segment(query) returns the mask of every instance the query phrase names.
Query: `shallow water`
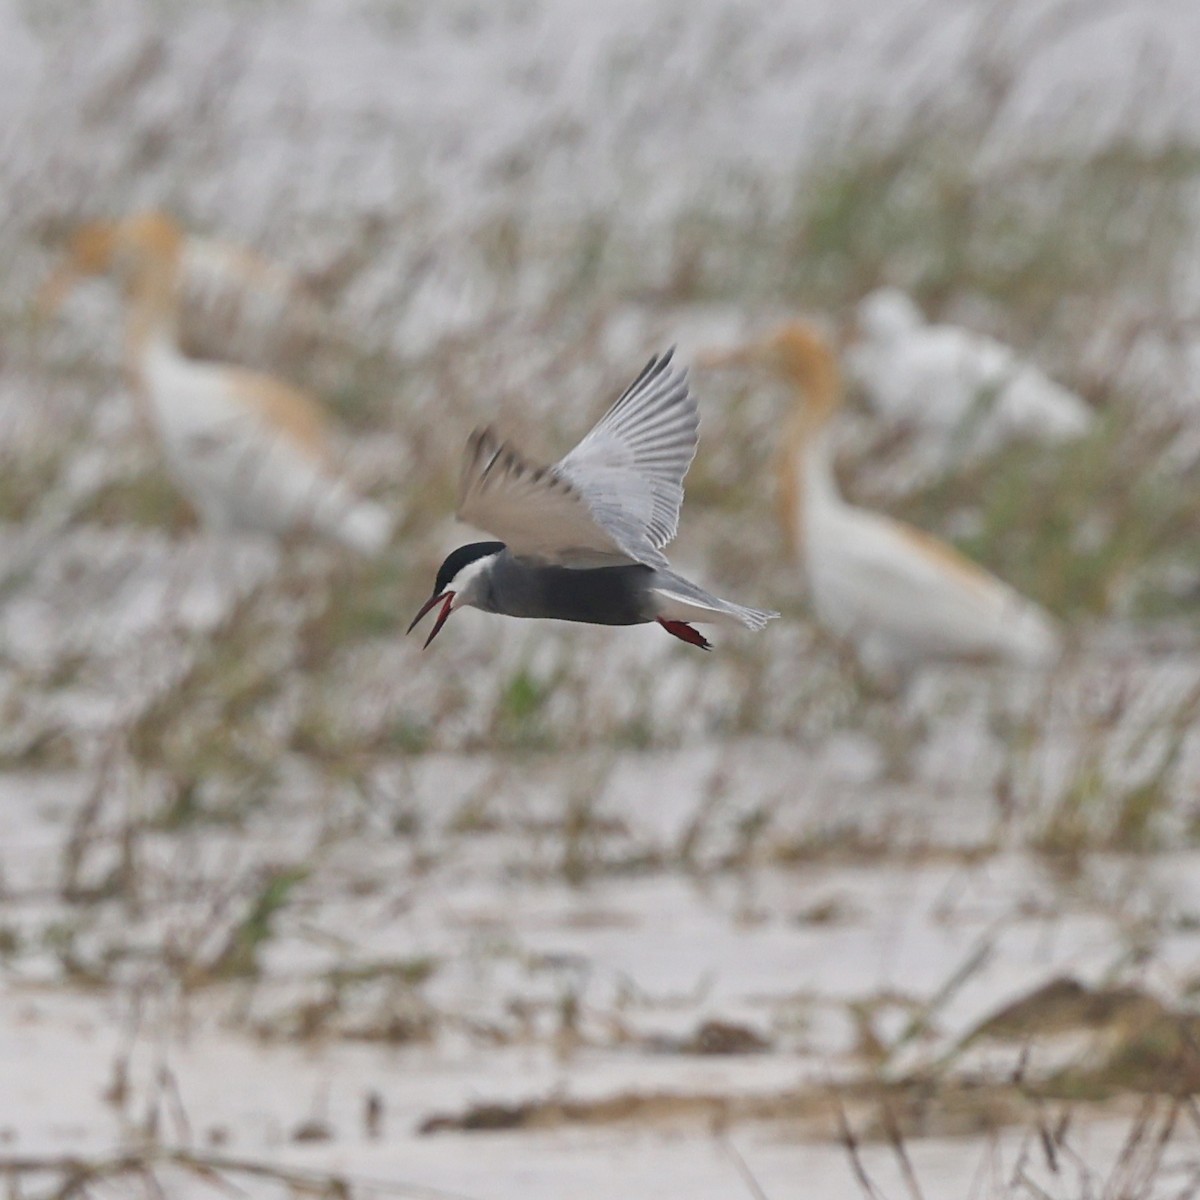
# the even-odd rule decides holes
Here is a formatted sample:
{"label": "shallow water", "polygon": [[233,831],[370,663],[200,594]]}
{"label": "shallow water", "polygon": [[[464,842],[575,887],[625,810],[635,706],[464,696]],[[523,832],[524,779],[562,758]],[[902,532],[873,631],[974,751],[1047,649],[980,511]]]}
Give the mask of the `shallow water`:
{"label": "shallow water", "polygon": [[[294,809],[285,839],[267,813],[232,839],[220,832],[148,835],[139,849],[137,901],[64,904],[37,886],[55,873],[70,798],[82,781],[10,778],[5,785],[3,926],[25,942],[10,958],[0,1002],[0,1055],[10,1084],[0,1091],[0,1123],[13,1154],[95,1154],[138,1137],[150,1113],[163,1144],[484,1196],[637,1192],[728,1195],[737,1167],[711,1128],[711,1115],[727,1108],[728,1134],[768,1193],[790,1194],[797,1172],[816,1172],[834,1195],[856,1195],[846,1150],[827,1141],[829,1114],[802,1119],[785,1098],[841,1081],[853,1120],[869,1128],[874,1106],[855,1097],[854,1080],[902,1075],[951,1056],[950,1074],[1003,1080],[1023,1054],[1032,1078],[1048,1064],[1094,1053],[1094,1040],[1016,1044],[953,1058],[958,1041],[1003,1005],[1064,974],[1096,986],[1118,976],[1170,1001],[1188,989],[1197,956],[1200,854],[1090,860],[1085,875],[1066,881],[1026,852],[996,852],[971,862],[932,843],[907,862],[831,860],[710,874],[671,867],[605,872],[574,887],[549,870],[529,827],[436,835],[420,848],[361,830],[332,835]],[[211,958],[244,915],[266,867],[301,860],[309,871],[278,915],[255,977],[181,992],[191,967],[169,967],[171,949]],[[1022,1130],[939,1140],[938,1129],[960,1131],[950,1109],[908,1142],[926,1194],[953,1196],[996,1156],[1012,1158]],[[461,1116],[475,1104],[554,1104],[528,1131],[419,1134],[424,1121]],[[686,1048],[707,1020],[762,1040],[753,1053],[706,1055]],[[628,848],[655,844],[661,815],[638,805],[598,841]],[[1078,1110],[1079,1136],[1108,1150],[1128,1120],[1118,1109]],[[875,1068],[862,1058],[863,1011],[888,1054]],[[863,1153],[883,1184],[899,1167],[878,1144]],[[604,1115],[618,1099],[658,1098],[641,1116]],[[382,1133],[369,1136],[364,1114],[369,1093],[380,1098]],[[1181,1134],[1170,1155],[1188,1162],[1196,1132]],[[325,1140],[296,1143],[301,1127],[315,1121]],[[574,1102],[578,1114],[560,1126],[553,1106]],[[842,824],[860,815],[843,801]]]}
{"label": "shallow water", "polygon": [[[309,1],[191,8],[123,0],[44,8],[0,0],[0,255],[8,282],[0,308],[0,1160],[174,1149],[352,1178],[358,1195],[444,1192],[474,1198],[751,1195],[739,1154],[766,1195],[862,1196],[828,1096],[835,1083],[882,1195],[906,1195],[903,1160],[878,1135],[884,1083],[936,1077],[928,1109],[904,1110],[906,1149],[923,1196],[1034,1195],[1019,1166],[1052,1195],[1116,1194],[1135,1168],[1154,1178],[1142,1195],[1183,1195],[1200,1154],[1184,1118],[1157,1159],[1144,1139],[1115,1167],[1141,1102],[1132,1094],[1041,1109],[1074,1114],[1062,1156],[1048,1162],[1033,1105],[1006,1084],[1020,1066],[1034,1086],[1064,1065],[1095,1065],[1123,1035],[1119,1022],[1064,1022],[1018,1041],[970,1037],[991,1014],[1066,975],[1095,990],[1126,986],[1187,1017],[1200,983],[1200,852],[1195,850],[1200,642],[1187,622],[1146,628],[1114,616],[1078,633],[1078,651],[1051,678],[930,670],[897,699],[856,691],[806,617],[800,580],[771,522],[764,467],[777,448],[777,397],[738,397],[703,379],[704,435],[675,562],[740,599],[786,609],[765,640],[731,635],[704,657],[650,630],[563,629],[461,613],[428,655],[398,636],[441,554],[462,535],[447,518],[461,433],[486,416],[565,446],[648,347],[678,342],[681,358],[730,341],[784,311],[769,272],[744,296],[688,288],[689,272],[731,278],[756,226],[779,231],[825,160],[988,113],[973,172],[996,181],[1039,155],[1188,147],[1199,137],[1198,8],[1187,0],[1109,5],[837,3],[408,4]],[[252,360],[319,387],[345,427],[346,468],[409,523],[393,557],[369,569],[314,548],[212,543],[172,501],[119,378],[118,301],[99,284],[74,296],[56,327],[32,329],[27,306],[73,220],[151,203],[277,258],[308,291],[308,304],[225,313],[197,302],[196,348]],[[1182,256],[1160,301],[1179,323],[1183,364],[1200,279]],[[1172,376],[1148,347],[1154,402],[1186,413],[1195,403],[1188,373]],[[218,1185],[179,1165],[157,1167],[169,1196],[214,1195]],[[223,1175],[253,1196],[287,1195],[292,1184],[223,1162]],[[709,247],[695,216],[746,225],[746,245]],[[492,1104],[504,1130],[453,1129]],[[94,1185],[95,1196],[147,1191],[127,1176]],[[1113,307],[1145,303],[1114,280]],[[1139,841],[1135,798],[1154,799]],[[1107,352],[1103,329],[1076,356]],[[1187,427],[1174,468],[1186,480]]]}

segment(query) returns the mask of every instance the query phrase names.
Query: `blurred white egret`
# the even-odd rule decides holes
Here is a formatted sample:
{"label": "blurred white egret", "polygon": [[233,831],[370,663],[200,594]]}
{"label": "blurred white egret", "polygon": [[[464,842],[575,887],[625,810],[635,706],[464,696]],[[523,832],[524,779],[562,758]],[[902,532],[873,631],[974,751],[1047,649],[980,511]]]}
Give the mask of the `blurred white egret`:
{"label": "blurred white egret", "polygon": [[162,213],[150,212],[116,222],[93,222],[76,231],[65,264],[50,278],[39,300],[43,312],[54,310],[80,276],[114,272],[125,287],[128,310],[125,362],[139,409],[159,440],[169,473],[212,531],[244,530],[279,536],[295,531],[313,530],[365,554],[379,553],[390,537],[392,520],[381,506],[359,498],[336,471],[332,441],[320,408],[308,394],[266,374],[236,366],[187,358],[179,349],[177,327],[179,295],[187,241],[178,225]]}
{"label": "blurred white egret", "polygon": [[927,660],[953,659],[1002,661],[1032,667],[1050,666],[1061,652],[1061,639],[1054,621],[1041,608],[948,545],[921,530],[846,502],[837,487],[832,466],[831,424],[843,398],[839,366],[827,340],[812,325],[794,321],[765,338],[732,351],[706,356],[704,366],[743,365],[765,368],[797,388],[797,406],[786,428],[778,471],[780,515],[794,548],[804,565],[816,617],[832,634],[853,644],[865,669],[882,677],[899,675]]}
{"label": "blurred white egret", "polygon": [[943,469],[956,457],[985,455],[1020,437],[1057,443],[1085,436],[1095,425],[1095,414],[1083,400],[994,338],[955,326],[926,323],[917,305],[906,293],[892,286],[873,291],[858,305],[855,337],[847,352],[847,372],[874,410],[887,418],[919,427],[937,439],[936,454]]}

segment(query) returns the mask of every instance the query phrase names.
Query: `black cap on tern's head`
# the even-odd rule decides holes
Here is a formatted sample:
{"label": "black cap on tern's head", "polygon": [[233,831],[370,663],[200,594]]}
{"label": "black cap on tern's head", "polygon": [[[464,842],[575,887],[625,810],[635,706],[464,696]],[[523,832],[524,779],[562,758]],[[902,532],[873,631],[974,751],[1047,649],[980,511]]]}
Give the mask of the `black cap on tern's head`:
{"label": "black cap on tern's head", "polygon": [[424,616],[439,602],[445,602],[423,647],[427,648],[438,633],[454,608],[472,601],[465,597],[455,601],[461,589],[453,586],[465,569],[482,559],[495,556],[506,548],[503,542],[492,541],[467,544],[457,548],[448,555],[439,568],[431,598],[422,606],[406,632],[410,633]]}

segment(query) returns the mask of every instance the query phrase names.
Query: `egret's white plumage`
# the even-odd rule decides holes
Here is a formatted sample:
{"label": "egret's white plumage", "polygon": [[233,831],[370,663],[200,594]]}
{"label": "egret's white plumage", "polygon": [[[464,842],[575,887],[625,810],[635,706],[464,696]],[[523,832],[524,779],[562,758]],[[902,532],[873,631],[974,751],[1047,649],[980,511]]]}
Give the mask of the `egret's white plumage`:
{"label": "egret's white plumage", "polygon": [[728,354],[709,356],[709,366],[736,363],[766,367],[796,387],[799,401],[789,425],[779,467],[780,513],[793,545],[804,566],[816,616],[832,633],[854,645],[865,668],[881,674],[896,674],[932,659],[998,660],[1032,667],[1049,666],[1060,654],[1061,640],[1054,622],[1041,608],[943,542],[887,516],[851,505],[842,497],[833,474],[830,426],[841,400],[840,370],[828,343],[813,327],[796,321],[766,339]]}
{"label": "egret's white plumage", "polygon": [[1085,401],[992,337],[954,326],[926,323],[919,308],[905,292],[887,286],[869,294],[859,305],[856,322],[857,334],[847,352],[847,372],[875,410],[887,418],[920,428],[933,440],[933,452],[943,468],[957,455],[980,456],[1019,438],[1058,442],[1085,436],[1094,426],[1096,417]]}
{"label": "egret's white plumage", "polygon": [[360,499],[338,474],[323,414],[310,396],[271,376],[234,366],[188,358],[179,349],[176,327],[184,238],[173,220],[152,212],[114,224],[99,222],[85,227],[75,239],[67,267],[54,276],[45,303],[57,303],[74,276],[116,271],[125,285],[129,307],[125,361],[141,411],[160,442],[170,474],[208,526],[216,531],[241,530],[275,535],[312,530],[366,554],[378,553],[391,535],[391,518],[379,505]]}

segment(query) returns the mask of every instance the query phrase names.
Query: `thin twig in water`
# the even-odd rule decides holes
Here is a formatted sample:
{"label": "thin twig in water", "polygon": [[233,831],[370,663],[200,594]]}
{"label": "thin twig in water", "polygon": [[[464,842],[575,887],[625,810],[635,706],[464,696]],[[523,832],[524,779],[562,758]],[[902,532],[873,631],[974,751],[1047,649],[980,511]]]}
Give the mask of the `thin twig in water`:
{"label": "thin twig in water", "polygon": [[1047,1167],[1052,1174],[1056,1175],[1060,1173],[1058,1150],[1058,1145],[1054,1133],[1048,1125],[1044,1106],[1040,1103],[1035,1105],[1036,1129],[1045,1159]]}
{"label": "thin twig in water", "polygon": [[853,1131],[840,1094],[835,1087],[830,1089],[838,1121],[838,1137],[847,1154],[856,1180],[864,1193],[870,1200],[884,1200],[868,1174],[862,1161],[857,1138]]}
{"label": "thin twig in water", "polygon": [[306,1192],[318,1190],[328,1195],[347,1197],[356,1189],[419,1200],[477,1200],[466,1194],[417,1184],[330,1172],[186,1149],[149,1145],[142,1148],[88,1160],[75,1156],[0,1156],[0,1177],[7,1177],[14,1185],[21,1175],[57,1174],[66,1176],[57,1189],[49,1194],[50,1200],[65,1200],[83,1194],[89,1184],[128,1175],[150,1176],[154,1167],[174,1166],[196,1173],[228,1190],[236,1190],[230,1179],[221,1176],[238,1175],[273,1180]]}
{"label": "thin twig in water", "polygon": [[159,1067],[159,1083],[160,1093],[165,1096],[175,1123],[177,1134],[183,1142],[188,1143],[192,1140],[191,1127],[176,1076],[168,1065],[164,1064]]}
{"label": "thin twig in water", "polygon": [[894,1112],[885,1099],[881,1104],[882,1125],[901,1169],[901,1173],[912,1200],[924,1200],[923,1194],[905,1146],[903,1136]]}
{"label": "thin twig in water", "polygon": [[1019,1183],[1037,1200],[1054,1200],[1054,1197],[1047,1192],[1022,1169],[1014,1179],[1014,1184]]}
{"label": "thin twig in water", "polygon": [[921,1009],[912,1016],[899,1036],[888,1048],[888,1057],[892,1058],[903,1047],[927,1030],[935,1014],[948,1003],[969,980],[988,963],[993,953],[994,941],[1000,921],[993,928],[988,930],[972,949],[968,956]]}
{"label": "thin twig in water", "polygon": [[719,1139],[720,1144],[734,1165],[751,1195],[757,1200],[769,1200],[767,1194],[758,1181],[745,1159],[729,1137],[723,1134]]}

